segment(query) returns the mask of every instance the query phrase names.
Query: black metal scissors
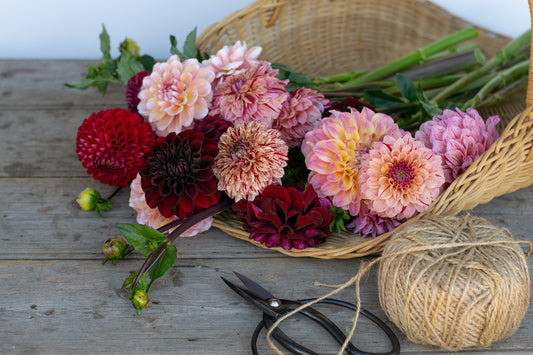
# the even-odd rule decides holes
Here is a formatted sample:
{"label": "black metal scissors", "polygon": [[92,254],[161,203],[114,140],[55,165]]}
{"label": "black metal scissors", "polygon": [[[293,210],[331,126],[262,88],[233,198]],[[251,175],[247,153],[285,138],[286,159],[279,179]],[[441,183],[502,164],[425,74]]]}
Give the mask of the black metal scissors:
{"label": "black metal scissors", "polygon": [[[244,285],[244,288],[237,286],[223,277],[222,280],[234,291],[247,301],[260,309],[263,313],[263,318],[254,331],[251,343],[252,351],[254,355],[258,354],[257,349],[257,340],[262,328],[270,329],[277,319],[302,305],[317,300],[313,298],[293,301],[277,298],[258,284],[246,277],[236,272],[234,272]],[[400,345],[398,339],[389,327],[381,320],[372,313],[361,308],[360,314],[370,320],[386,334],[392,346],[392,350],[384,353],[370,353],[359,349],[350,342],[345,349],[347,353],[352,355],[395,355],[400,353]],[[338,343],[342,345],[346,339],[346,335],[338,328],[339,327],[323,314],[312,307],[308,307],[299,311],[299,312],[317,323],[329,332]],[[297,343],[289,337],[279,328],[275,328],[272,332],[273,338],[277,340],[281,345],[294,354],[305,355],[318,355],[317,353]],[[323,304],[328,304],[342,307],[357,311],[356,305],[339,300],[327,298],[317,302]]]}

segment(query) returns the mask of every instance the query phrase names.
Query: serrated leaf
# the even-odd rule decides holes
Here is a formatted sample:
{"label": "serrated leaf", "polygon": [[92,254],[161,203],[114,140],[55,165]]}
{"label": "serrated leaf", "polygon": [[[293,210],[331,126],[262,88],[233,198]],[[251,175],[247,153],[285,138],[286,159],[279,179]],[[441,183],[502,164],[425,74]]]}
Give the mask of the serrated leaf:
{"label": "serrated leaf", "polygon": [[176,259],[177,254],[177,250],[175,246],[171,244],[167,244],[163,255],[149,271],[150,281],[150,285],[157,279],[163,276],[173,265]]}
{"label": "serrated leaf", "polygon": [[403,97],[407,99],[410,102],[414,102],[418,100],[417,90],[415,86],[412,81],[405,76],[399,73],[398,73],[396,77],[398,89],[399,89]]}
{"label": "serrated leaf", "polygon": [[152,251],[156,249],[162,242],[166,241],[166,237],[160,232],[148,226],[140,224],[119,224],[115,226],[120,230],[124,237],[134,248],[138,252],[148,257]]}
{"label": "serrated leaf", "polygon": [[104,60],[111,60],[110,45],[110,38],[108,34],[104,25],[102,25],[103,30],[99,37],[100,39],[100,48],[103,55]]}
{"label": "serrated leaf", "polygon": [[404,101],[397,97],[390,95],[379,89],[374,89],[370,90],[365,90],[365,97],[373,107],[377,108],[394,106],[399,105],[404,103]]}
{"label": "serrated leaf", "polygon": [[140,71],[144,70],[143,65],[137,61],[135,57],[128,51],[124,50],[121,55],[116,70],[120,80],[123,84],[127,84],[130,78]]}
{"label": "serrated leaf", "polygon": [[195,27],[187,36],[184,45],[183,49],[183,53],[187,58],[185,59],[194,58],[195,58],[195,52],[196,40],[197,28]]}
{"label": "serrated leaf", "polygon": [[143,67],[143,68],[149,72],[152,72],[153,66],[154,66],[156,62],[154,58],[152,56],[148,55],[141,55],[137,60]]}
{"label": "serrated leaf", "polygon": [[137,273],[133,273],[125,280],[121,288],[131,288],[137,276]]}

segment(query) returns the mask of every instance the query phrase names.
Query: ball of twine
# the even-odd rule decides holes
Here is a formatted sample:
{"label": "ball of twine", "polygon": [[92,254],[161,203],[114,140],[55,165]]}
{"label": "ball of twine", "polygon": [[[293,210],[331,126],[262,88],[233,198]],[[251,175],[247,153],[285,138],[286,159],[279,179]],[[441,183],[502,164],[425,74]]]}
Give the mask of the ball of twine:
{"label": "ball of twine", "polygon": [[486,347],[496,340],[509,336],[517,330],[528,308],[530,285],[526,256],[519,244],[528,242],[515,241],[507,230],[496,228],[484,219],[468,215],[460,217],[448,217],[430,216],[416,221],[399,230],[387,243],[381,259],[379,274],[379,294],[381,306],[391,321],[415,343],[435,345],[448,350],[458,350],[469,347]]}

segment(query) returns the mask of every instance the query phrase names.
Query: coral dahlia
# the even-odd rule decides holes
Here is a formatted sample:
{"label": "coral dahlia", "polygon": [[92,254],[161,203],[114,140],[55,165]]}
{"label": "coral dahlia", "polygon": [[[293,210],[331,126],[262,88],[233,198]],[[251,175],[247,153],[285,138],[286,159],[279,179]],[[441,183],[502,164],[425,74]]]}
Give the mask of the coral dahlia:
{"label": "coral dahlia", "polygon": [[216,180],[213,174],[212,169],[214,158],[218,152],[218,148],[214,139],[206,138],[203,133],[188,129],[177,134],[171,133],[165,137],[160,137],[147,154],[143,157],[139,172],[141,176],[141,186],[145,193],[146,203],[152,208],[158,208],[163,216],[169,218],[174,215],[181,219],[185,219],[193,214],[218,202],[221,194],[216,189]]}
{"label": "coral dahlia", "polygon": [[288,99],[289,95],[284,87],[288,84],[288,80],[283,81],[277,78],[278,70],[273,70],[268,62],[263,61],[253,65],[244,73],[228,76],[215,90],[213,98],[213,108],[210,114],[215,115],[219,114],[223,119],[231,122],[236,125],[253,121],[264,122],[269,128],[272,124],[272,121],[279,116],[283,103]]}
{"label": "coral dahlia", "polygon": [[330,234],[329,226],[334,216],[330,213],[331,205],[327,200],[325,205],[321,204],[321,200],[310,184],[303,193],[295,188],[270,185],[253,201],[242,201],[234,204],[233,210],[237,212],[237,218],[244,222],[244,227],[250,234],[250,238],[262,243],[269,247],[280,246],[284,249],[288,250],[292,248],[301,249],[317,245],[325,241],[326,237]]}
{"label": "coral dahlia", "polygon": [[127,186],[135,177],[137,173],[136,166],[155,141],[155,134],[148,123],[143,123],[141,117],[127,110],[118,108],[94,113],[83,121],[77,130],[76,152],[84,168],[97,180],[103,183],[115,186]]}
{"label": "coral dahlia", "polygon": [[[136,219],[138,223],[146,225],[156,229],[178,219],[175,215],[168,218],[162,215],[157,208],[150,208],[146,203],[144,191],[142,190],[141,183],[141,176],[138,174],[132,182],[130,186],[131,189],[129,201],[129,206],[136,211],[137,215]],[[213,217],[209,217],[201,221],[180,235],[183,237],[190,237],[207,230],[211,227]]]}
{"label": "coral dahlia", "polygon": [[295,147],[300,145],[306,133],[315,127],[321,119],[324,108],[329,102],[323,95],[315,90],[307,88],[299,88],[290,93],[290,98],[284,102],[281,112],[278,118],[273,121],[272,127],[280,131],[282,139],[286,141],[289,147]]}
{"label": "coral dahlia", "polygon": [[361,181],[361,193],[370,210],[374,212],[379,216],[398,219],[400,220],[409,218],[417,213],[425,211],[438,196],[445,181],[440,156],[435,154],[420,141],[412,138],[409,132],[399,138],[385,136],[382,142],[374,143],[369,153],[362,157],[360,177]]}
{"label": "coral dahlia", "polygon": [[256,121],[230,128],[221,136],[218,144],[219,152],[215,159],[213,171],[218,180],[218,190],[226,192],[229,197],[238,201],[242,199],[253,200],[267,186],[273,184],[280,184],[288,158],[288,146],[281,138],[277,130],[267,128],[265,124]]}
{"label": "coral dahlia", "polygon": [[165,63],[156,63],[151,74],[143,79],[143,84],[139,93],[140,102],[138,106],[139,113],[148,120],[158,135],[164,136],[171,132],[178,133],[193,124],[193,119],[199,119],[205,117],[208,113],[208,108],[212,98],[212,91],[211,84],[215,76],[212,69],[201,66],[196,59],[188,59],[181,63],[177,55],[173,55]]}
{"label": "coral dahlia", "polygon": [[139,72],[133,76],[129,79],[126,88],[126,100],[129,110],[134,113],[138,113],[137,107],[140,101],[138,97],[139,92],[142,86],[143,81],[144,77],[145,77],[151,74],[145,70]]}
{"label": "coral dahlia", "polygon": [[426,146],[432,149],[434,153],[442,157],[442,161],[446,183],[449,184],[460,175],[482,154],[498,139],[499,135],[498,131],[496,127],[500,120],[498,116],[492,116],[487,119],[486,123],[476,110],[471,108],[466,110],[466,113],[457,108],[455,111],[449,110],[444,110],[443,114],[436,116],[430,121],[424,122],[415,134],[415,138],[422,140]]}
{"label": "coral dahlia", "polygon": [[356,216],[360,210],[361,193],[359,172],[361,156],[369,150],[372,143],[379,141],[386,135],[397,137],[401,136],[402,132],[394,122],[392,118],[384,114],[374,112],[366,107],[360,112],[350,108],[350,112],[344,112],[332,111],[332,116],[325,118],[311,131],[307,133],[302,144],[302,152],[305,157],[306,166],[310,169],[309,180],[316,190],[319,196],[330,198],[334,206],[348,210],[352,216]]}

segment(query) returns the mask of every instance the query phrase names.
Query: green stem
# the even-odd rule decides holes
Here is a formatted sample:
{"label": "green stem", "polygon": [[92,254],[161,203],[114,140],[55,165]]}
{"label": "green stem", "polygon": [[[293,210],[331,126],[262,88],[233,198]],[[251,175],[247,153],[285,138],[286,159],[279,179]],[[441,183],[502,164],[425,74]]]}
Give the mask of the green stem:
{"label": "green stem", "polygon": [[479,50],[479,48],[476,44],[470,43],[466,44],[465,44],[458,47],[453,47],[445,51],[443,51],[428,57],[424,60],[424,63],[450,56],[451,55],[464,52],[470,51]]}
{"label": "green stem", "polygon": [[521,89],[527,88],[528,82],[528,78],[529,77],[525,76],[509,85],[497,92],[489,95],[486,99],[477,106],[478,108],[491,106],[497,103]]}
{"label": "green stem", "polygon": [[408,54],[379,68],[370,71],[365,74],[346,83],[346,86],[351,86],[370,81],[380,80],[419,63],[422,60],[428,57],[469,39],[476,37],[478,33],[475,29],[467,28],[450,35],[423,48],[415,50]]}
{"label": "green stem", "polygon": [[459,80],[444,90],[432,100],[433,103],[438,104],[455,93],[461,88],[473,81],[489,72],[493,69],[505,63],[511,56],[522,48],[530,43],[531,39],[531,30],[528,30],[523,34],[507,44],[506,46],[497,52],[495,56],[488,61],[481,67],[469,73]]}
{"label": "green stem", "polygon": [[360,71],[356,72],[350,72],[340,73],[329,76],[321,77],[317,77],[312,79],[314,85],[318,86],[321,85],[331,83],[340,82],[344,82],[353,79],[366,73],[368,71]]}

